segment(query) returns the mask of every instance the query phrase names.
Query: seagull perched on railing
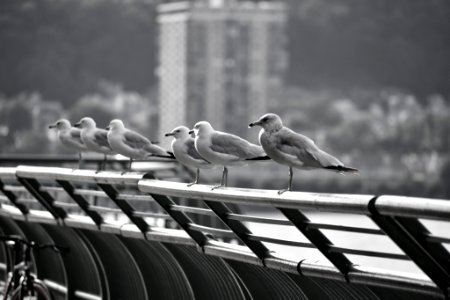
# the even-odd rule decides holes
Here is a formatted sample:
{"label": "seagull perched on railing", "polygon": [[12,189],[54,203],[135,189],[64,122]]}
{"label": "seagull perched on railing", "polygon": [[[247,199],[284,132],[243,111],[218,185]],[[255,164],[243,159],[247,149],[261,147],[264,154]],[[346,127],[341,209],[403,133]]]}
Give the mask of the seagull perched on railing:
{"label": "seagull perched on railing", "polygon": [[340,161],[336,158],[322,150],[309,138],[303,135],[297,133],[288,128],[283,126],[281,118],[277,115],[272,113],[264,114],[259,120],[249,124],[249,127],[258,126],[262,127],[259,136],[260,143],[268,156],[278,163],[289,166],[289,177],[288,188],[279,191],[278,193],[281,194],[286,191],[291,191],[292,187],[293,167],[300,169],[323,169],[340,172],[357,172],[358,170],[353,168],[347,167]]}
{"label": "seagull perched on railing", "polygon": [[166,137],[171,136],[175,137],[171,144],[172,150],[175,157],[180,163],[186,166],[192,167],[196,168],[196,177],[194,182],[188,184],[188,187],[198,183],[199,177],[200,169],[212,168],[214,165],[202,158],[195,148],[195,142],[189,133],[189,129],[184,126],[178,126],[169,133],[164,134]]}
{"label": "seagull perched on railing", "polygon": [[73,126],[81,128],[81,139],[86,146],[88,150],[104,154],[104,159],[100,169],[104,169],[107,159],[107,155],[111,155],[116,154],[108,143],[107,134],[108,133],[105,129],[97,128],[95,122],[92,118],[88,117],[84,117],[77,123]]}
{"label": "seagull perched on railing", "polygon": [[109,130],[107,135],[108,141],[113,150],[120,154],[124,155],[130,159],[129,168],[127,169],[131,170],[131,164],[133,159],[144,159],[152,157],[174,158],[173,154],[167,151],[161,147],[152,143],[149,139],[134,131],[126,129],[122,121],[118,119],[112,120],[107,128]]}
{"label": "seagull perched on railing", "polygon": [[80,135],[81,132],[80,129],[72,127],[70,122],[65,119],[61,119],[50,125],[49,126],[50,129],[55,128],[58,130],[58,137],[61,143],[69,149],[77,151],[79,157],[78,164],[78,168],[80,168],[81,158],[82,160],[81,152],[82,152],[87,150],[86,146],[82,141]]}
{"label": "seagull perched on railing", "polygon": [[235,135],[214,130],[212,126],[206,121],[199,121],[189,133],[195,132],[195,147],[199,154],[206,160],[214,164],[223,166],[223,172],[220,185],[213,187],[212,189],[223,187],[227,185],[228,166],[237,165],[246,165],[251,160],[260,160],[269,159],[262,148],[262,147],[251,143]]}

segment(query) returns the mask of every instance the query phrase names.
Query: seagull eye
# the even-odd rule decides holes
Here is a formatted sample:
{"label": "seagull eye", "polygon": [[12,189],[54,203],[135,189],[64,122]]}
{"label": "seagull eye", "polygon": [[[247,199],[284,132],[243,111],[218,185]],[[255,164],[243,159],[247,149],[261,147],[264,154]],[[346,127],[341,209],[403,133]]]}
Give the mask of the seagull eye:
{"label": "seagull eye", "polygon": [[266,122],[268,119],[269,118],[265,117],[261,120],[264,122]]}

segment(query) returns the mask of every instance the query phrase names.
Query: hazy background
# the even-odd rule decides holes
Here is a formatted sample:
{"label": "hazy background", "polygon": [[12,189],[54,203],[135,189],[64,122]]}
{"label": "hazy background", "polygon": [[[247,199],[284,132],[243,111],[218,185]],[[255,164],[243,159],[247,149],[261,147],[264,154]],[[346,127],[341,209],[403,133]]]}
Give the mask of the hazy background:
{"label": "hazy background", "polygon": [[[288,66],[283,91],[272,104],[271,111],[279,113],[290,127],[311,137],[320,146],[361,171],[361,176],[343,176],[301,172],[296,173],[296,189],[321,192],[384,193],[450,198],[450,1],[446,0],[286,0],[288,11],[287,40]],[[22,0],[1,0],[0,5],[0,153],[4,155],[14,153],[69,153],[55,142],[55,135],[48,132],[47,125],[64,115],[73,122],[88,114],[96,119],[99,126],[105,126],[113,118],[123,118],[126,124],[154,140],[163,139],[158,134],[158,79],[156,75],[157,34],[155,1],[143,0]],[[258,178],[251,166],[237,178],[231,170],[230,177],[236,185],[280,189],[287,183],[287,169],[265,164],[274,172],[258,172]],[[242,120],[245,127],[252,120]]]}

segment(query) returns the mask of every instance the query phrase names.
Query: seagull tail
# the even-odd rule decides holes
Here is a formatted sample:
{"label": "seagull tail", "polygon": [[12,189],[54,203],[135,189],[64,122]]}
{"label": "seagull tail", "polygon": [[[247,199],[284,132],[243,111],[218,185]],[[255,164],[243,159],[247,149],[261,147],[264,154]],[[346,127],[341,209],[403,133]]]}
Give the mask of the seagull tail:
{"label": "seagull tail", "polygon": [[358,170],[354,168],[342,166],[328,166],[323,168],[339,172],[343,172],[358,173]]}
{"label": "seagull tail", "polygon": [[257,161],[264,160],[268,160],[272,159],[268,156],[267,155],[263,156],[260,156],[252,158],[248,158],[244,160],[251,161]]}
{"label": "seagull tail", "polygon": [[175,157],[173,153],[169,151],[166,151],[167,155],[154,154],[150,154],[146,157],[153,157],[164,158],[175,159]]}

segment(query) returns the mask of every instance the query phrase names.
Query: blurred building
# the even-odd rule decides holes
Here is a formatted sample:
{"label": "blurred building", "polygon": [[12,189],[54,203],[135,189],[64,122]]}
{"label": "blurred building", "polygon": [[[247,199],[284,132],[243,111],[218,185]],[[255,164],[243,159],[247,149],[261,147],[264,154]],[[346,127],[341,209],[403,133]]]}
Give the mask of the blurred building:
{"label": "blurred building", "polygon": [[215,1],[201,1],[166,3],[158,6],[159,39],[159,66],[157,72],[160,84],[159,99],[160,132],[164,133],[181,124],[192,127],[198,120],[209,120],[215,129],[231,132],[255,141],[256,133],[247,129],[247,124],[267,111],[268,102],[277,100],[283,81],[284,72],[287,66],[286,37],[285,29],[286,23],[286,11],[284,3],[274,2],[257,2],[229,0]]}

